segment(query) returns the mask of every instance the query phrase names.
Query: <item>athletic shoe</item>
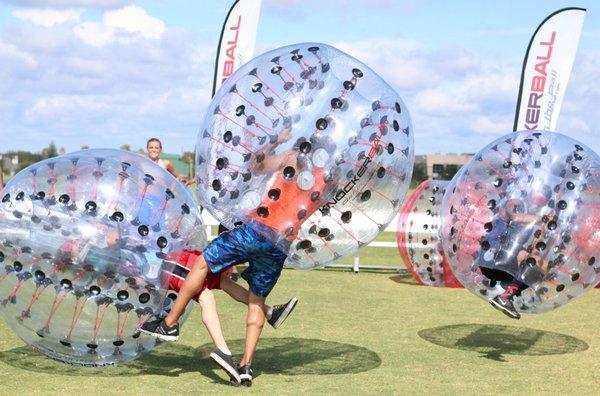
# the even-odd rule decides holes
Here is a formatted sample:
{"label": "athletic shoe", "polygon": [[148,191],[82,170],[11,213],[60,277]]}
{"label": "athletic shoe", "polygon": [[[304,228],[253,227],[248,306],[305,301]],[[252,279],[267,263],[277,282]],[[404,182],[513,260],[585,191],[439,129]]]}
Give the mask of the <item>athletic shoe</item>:
{"label": "athletic shoe", "polygon": [[511,296],[507,298],[502,295],[498,295],[490,300],[491,305],[495,308],[499,310],[511,318],[516,319],[520,319],[520,315],[514,306]]}
{"label": "athletic shoe", "polygon": [[278,328],[287,318],[291,313],[295,307],[298,301],[296,297],[291,298],[286,304],[278,305],[273,306],[272,311],[271,317],[268,319],[268,323],[274,328]]}
{"label": "athletic shoe", "polygon": [[232,383],[239,385],[241,382],[240,374],[238,372],[237,367],[234,361],[232,356],[227,354],[223,352],[220,349],[216,348],[210,353],[210,358],[218,364],[229,376]]}
{"label": "athletic shoe", "polygon": [[513,299],[519,292],[521,288],[518,284],[514,283],[509,283],[506,287],[501,295],[494,297],[490,302],[495,308],[501,311],[506,315],[510,317],[515,319],[519,319],[520,315],[514,306]]}
{"label": "athletic shoe", "polygon": [[245,365],[238,368],[238,372],[240,376],[242,385],[250,387],[252,385],[253,373],[252,368],[251,370],[251,365],[247,364],[249,365]]}
{"label": "athletic shoe", "polygon": [[165,341],[170,341],[170,342],[179,340],[179,327],[178,323],[170,327],[167,325],[163,319],[155,319],[157,320],[148,321],[143,324],[140,328],[141,332]]}

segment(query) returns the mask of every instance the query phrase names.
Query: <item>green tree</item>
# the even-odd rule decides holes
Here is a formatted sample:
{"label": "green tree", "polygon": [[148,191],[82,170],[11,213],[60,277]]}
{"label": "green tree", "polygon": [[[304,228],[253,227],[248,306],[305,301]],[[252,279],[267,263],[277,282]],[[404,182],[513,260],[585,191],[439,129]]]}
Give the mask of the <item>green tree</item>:
{"label": "green tree", "polygon": [[413,170],[413,174],[411,184],[411,188],[414,188],[428,178],[427,173],[426,163],[415,163]]}
{"label": "green tree", "polygon": [[129,151],[131,151],[131,146],[129,144],[125,144],[120,146],[120,150]]}
{"label": "green tree", "polygon": [[10,151],[6,153],[5,152],[5,156],[9,158],[18,157],[18,165],[16,168],[17,172],[23,169],[32,164],[40,161],[43,159],[41,154],[37,153],[33,153],[25,151]]}
{"label": "green tree", "polygon": [[182,154],[181,159],[181,160],[187,164],[188,164],[188,173],[190,173],[186,176],[190,178],[194,177],[195,171],[195,166],[194,168],[195,162],[195,153],[193,152],[187,152],[187,151]]}
{"label": "green tree", "polygon": [[82,150],[86,150],[90,148],[90,146],[88,145],[82,145],[81,148]]}
{"label": "green tree", "polygon": [[43,149],[41,154],[43,159],[45,159],[55,157],[58,155],[58,151],[54,142],[52,141],[51,141],[48,147]]}

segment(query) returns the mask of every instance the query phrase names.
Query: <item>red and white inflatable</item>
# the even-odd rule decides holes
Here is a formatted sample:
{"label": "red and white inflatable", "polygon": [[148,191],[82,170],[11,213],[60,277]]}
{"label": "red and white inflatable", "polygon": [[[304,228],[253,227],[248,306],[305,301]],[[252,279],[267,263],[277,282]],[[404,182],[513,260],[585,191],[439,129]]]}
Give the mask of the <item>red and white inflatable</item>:
{"label": "red and white inflatable", "polygon": [[439,232],[441,225],[440,208],[445,189],[449,182],[438,180],[426,180],[417,187],[409,197],[400,214],[397,232],[397,240],[399,252],[407,268],[419,284],[438,287],[463,287],[454,276],[445,257],[439,237]]}

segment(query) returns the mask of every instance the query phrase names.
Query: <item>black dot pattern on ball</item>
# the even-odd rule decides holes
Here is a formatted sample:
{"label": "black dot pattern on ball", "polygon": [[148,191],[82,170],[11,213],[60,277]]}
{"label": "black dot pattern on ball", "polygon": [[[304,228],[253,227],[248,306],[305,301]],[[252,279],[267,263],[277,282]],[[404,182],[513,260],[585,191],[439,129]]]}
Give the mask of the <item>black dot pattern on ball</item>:
{"label": "black dot pattern on ball", "polygon": [[291,166],[288,166],[283,169],[283,174],[285,178],[289,180],[293,178],[294,177],[296,172],[295,168]]}
{"label": "black dot pattern on ball", "polygon": [[156,242],[157,245],[160,249],[164,249],[167,245],[168,243],[167,238],[166,238],[162,236],[158,238]]}
{"label": "black dot pattern on ball", "polygon": [[268,196],[271,200],[276,201],[278,200],[281,194],[281,190],[277,188],[269,190],[268,195]]}
{"label": "black dot pattern on ball", "polygon": [[[283,201],[271,192],[276,185],[261,185],[259,181],[265,180],[262,173],[242,185],[239,177],[219,172],[221,164],[214,162],[226,156],[230,162],[229,166],[243,175],[250,166],[257,163],[257,150],[264,150],[266,161],[272,154],[279,155],[291,146],[298,151],[297,166],[294,158],[276,170],[283,179],[301,184],[305,179],[304,162],[311,166],[321,153],[319,143],[308,136],[301,136],[296,128],[300,125],[315,126],[307,129],[315,135],[329,135],[338,128],[337,117],[351,114],[354,98],[366,92],[359,89],[370,74],[357,63],[342,79],[342,86],[336,91],[326,90],[321,93],[315,92],[324,86],[320,73],[326,73],[337,65],[326,60],[330,53],[313,52],[305,47],[299,46],[269,57],[262,66],[248,67],[243,80],[233,80],[223,92],[229,91],[231,95],[223,95],[233,106],[213,106],[215,122],[223,124],[223,130],[205,125],[200,130],[209,132],[204,143],[217,146],[220,154],[203,152],[201,156],[207,159],[201,166],[208,170],[201,178],[208,191],[213,180],[218,179],[226,195],[209,194],[204,198],[218,207],[245,207],[249,216],[263,217],[280,215],[270,207],[280,207],[270,201]],[[392,129],[397,132],[405,129],[406,118],[398,116],[402,111],[399,100],[370,100],[371,110],[378,114],[361,116],[368,121],[357,134],[357,147],[371,137],[372,149],[362,147],[364,161],[367,153],[373,157],[365,175],[349,197],[362,204],[356,210],[347,206],[350,202],[329,208],[319,207],[318,216],[331,216],[327,223],[343,225],[357,215],[357,210],[367,215],[362,218],[376,227],[382,227],[377,216],[370,216],[371,209],[385,201],[396,205],[399,200],[391,193],[392,180],[406,181],[406,175],[394,167],[395,155],[382,159],[391,142],[390,151],[409,149],[406,144],[396,143],[407,138],[402,134],[391,133]],[[296,106],[310,105],[320,94],[322,101],[312,114],[300,117],[293,113],[286,113],[286,101],[281,98],[282,94],[297,98]],[[286,143],[276,139],[281,130],[292,131],[291,144],[284,146],[281,151],[268,151],[268,145]],[[310,218],[302,207],[289,207],[289,218],[302,220]],[[312,203],[323,199],[323,192],[312,186],[308,193]],[[323,244],[316,236],[322,227],[321,222],[315,233],[313,243],[318,253]],[[228,154],[222,154],[232,149],[233,140],[239,133],[242,145]],[[347,228],[344,238],[352,238],[358,223]],[[250,116],[256,116],[251,127],[246,128],[243,121]],[[346,158],[343,164],[348,172],[352,158]],[[282,224],[280,236],[286,235],[289,228]],[[303,241],[302,228],[295,230],[300,233],[298,240]],[[336,162],[339,157],[326,150]],[[330,238],[334,231],[330,227],[330,234],[322,239]],[[234,196],[240,198],[239,204],[233,201]],[[330,191],[336,191],[334,185],[330,185]],[[287,192],[277,185],[281,189],[280,196]],[[228,138],[224,134],[228,131],[232,133]],[[338,143],[337,151],[344,148]],[[254,191],[261,196],[256,200]],[[235,122],[244,127],[238,129]],[[240,191],[231,195],[233,189]],[[331,176],[326,183],[333,181]]]}
{"label": "black dot pattern on ball", "polygon": [[262,218],[264,218],[268,217],[269,213],[269,211],[267,207],[262,206],[257,209],[257,215]]}
{"label": "black dot pattern on ball", "polygon": [[361,194],[360,199],[363,203],[364,202],[368,201],[371,197],[371,192],[370,190],[366,190]]}

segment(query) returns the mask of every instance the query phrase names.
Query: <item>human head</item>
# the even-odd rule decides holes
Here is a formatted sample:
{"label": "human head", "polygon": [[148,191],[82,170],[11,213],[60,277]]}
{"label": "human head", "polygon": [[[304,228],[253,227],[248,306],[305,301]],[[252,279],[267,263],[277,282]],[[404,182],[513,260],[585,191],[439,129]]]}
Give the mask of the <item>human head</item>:
{"label": "human head", "polygon": [[162,150],[162,144],[160,140],[156,138],[150,138],[147,142],[147,147],[148,157],[154,161],[158,160],[159,157]]}

